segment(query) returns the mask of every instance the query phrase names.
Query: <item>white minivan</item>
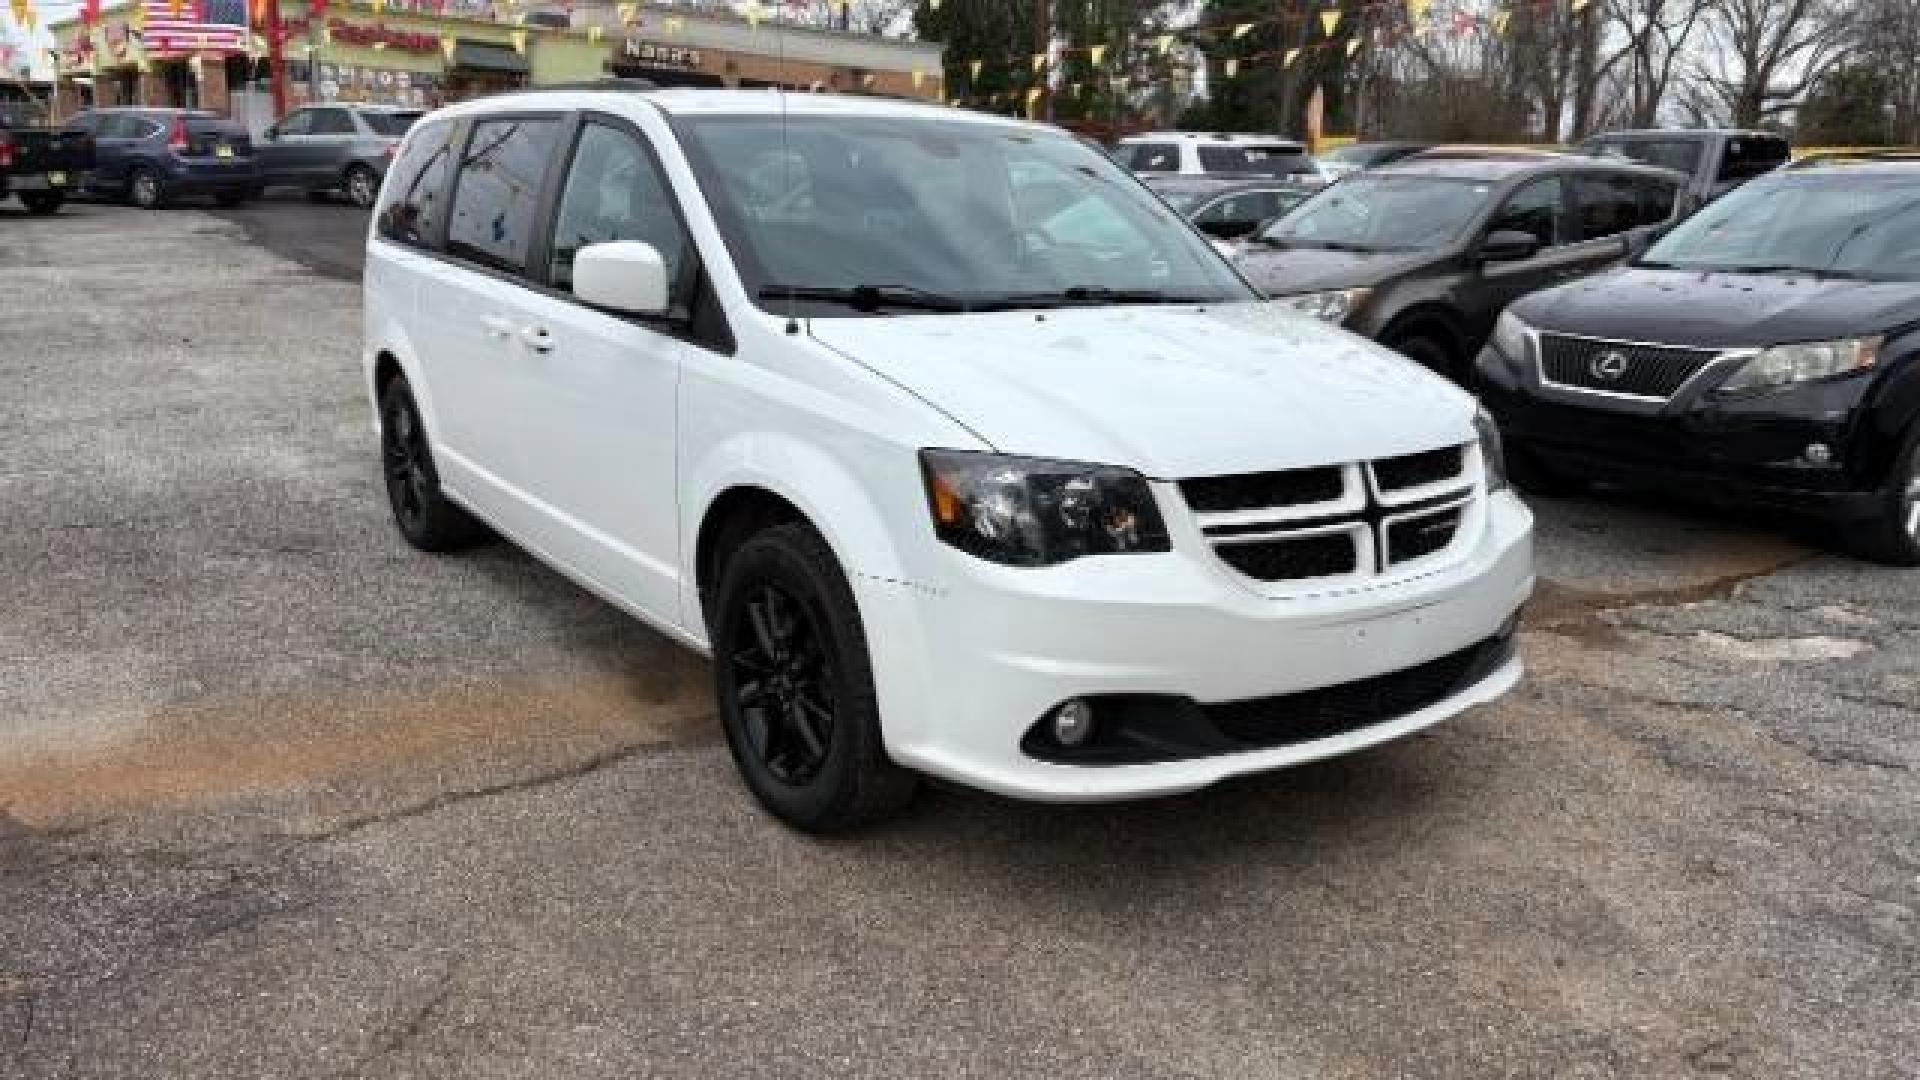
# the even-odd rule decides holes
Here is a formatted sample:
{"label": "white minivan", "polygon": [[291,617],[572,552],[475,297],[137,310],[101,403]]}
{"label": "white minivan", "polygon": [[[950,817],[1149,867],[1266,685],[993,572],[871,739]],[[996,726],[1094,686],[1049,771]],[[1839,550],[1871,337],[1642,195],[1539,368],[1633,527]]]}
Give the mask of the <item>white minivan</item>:
{"label": "white minivan", "polygon": [[872,98],[710,90],[605,88],[494,96],[432,113],[413,129],[386,180],[367,246],[364,357],[394,518],[413,546],[447,552],[497,531],[604,598],[712,658],[720,721],[747,785],[771,812],[802,830],[843,829],[903,804],[923,773],[1022,798],[1079,802],[1163,794],[1372,746],[1498,697],[1521,677],[1513,628],[1533,583],[1530,514],[1507,488],[1496,434],[1468,395],[1390,351],[1261,299],[1208,244],[1116,164],[1059,130],[990,116]]}

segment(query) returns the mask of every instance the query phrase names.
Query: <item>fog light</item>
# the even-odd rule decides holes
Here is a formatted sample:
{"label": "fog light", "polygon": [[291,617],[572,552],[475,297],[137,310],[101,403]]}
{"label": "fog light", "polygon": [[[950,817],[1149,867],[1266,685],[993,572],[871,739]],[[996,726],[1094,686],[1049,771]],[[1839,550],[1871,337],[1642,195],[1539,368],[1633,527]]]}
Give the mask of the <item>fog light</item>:
{"label": "fog light", "polygon": [[1803,453],[1804,458],[1813,465],[1822,466],[1829,464],[1832,460],[1832,450],[1829,445],[1821,442],[1814,442],[1807,445]]}
{"label": "fog light", "polygon": [[1066,747],[1077,747],[1087,742],[1093,734],[1095,721],[1093,706],[1087,700],[1075,698],[1065,702],[1055,710],[1052,721],[1052,734],[1057,743]]}

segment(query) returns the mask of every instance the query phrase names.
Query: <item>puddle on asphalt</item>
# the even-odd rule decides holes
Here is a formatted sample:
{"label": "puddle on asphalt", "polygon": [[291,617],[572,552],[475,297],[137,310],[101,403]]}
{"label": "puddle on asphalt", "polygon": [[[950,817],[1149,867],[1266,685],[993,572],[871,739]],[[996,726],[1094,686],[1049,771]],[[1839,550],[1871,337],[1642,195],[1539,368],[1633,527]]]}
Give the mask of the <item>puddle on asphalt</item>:
{"label": "puddle on asphalt", "polygon": [[562,765],[619,748],[701,744],[719,739],[705,664],[689,656],[665,678],[594,673],[441,687],[422,692],[388,694],[352,693],[317,699],[208,699],[167,707],[148,716],[136,735],[118,742],[29,751],[0,749],[0,806],[22,821],[37,824],[134,809],[347,786],[358,788],[537,765]]}

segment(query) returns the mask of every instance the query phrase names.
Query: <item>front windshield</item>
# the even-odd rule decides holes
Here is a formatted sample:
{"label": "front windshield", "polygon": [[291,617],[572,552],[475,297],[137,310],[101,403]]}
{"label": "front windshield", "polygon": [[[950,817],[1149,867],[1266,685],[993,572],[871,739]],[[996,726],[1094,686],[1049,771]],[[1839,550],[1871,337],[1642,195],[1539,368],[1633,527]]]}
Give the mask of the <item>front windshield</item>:
{"label": "front windshield", "polygon": [[1283,247],[1328,247],[1345,250],[1419,250],[1440,247],[1463,234],[1479,217],[1491,196],[1492,185],[1482,180],[1384,173],[1364,173],[1346,179],[1307,200],[1261,235],[1264,242]]}
{"label": "front windshield", "polygon": [[682,121],[691,154],[732,256],[753,296],[768,310],[785,311],[794,291],[814,293],[808,315],[862,314],[820,293],[860,289],[871,302],[875,292],[958,308],[1052,306],[1076,303],[1253,300],[1255,295],[1207,243],[1117,165],[1068,136],[964,119],[928,118],[793,117],[784,123],[778,116],[701,116]]}
{"label": "front windshield", "polygon": [[1881,280],[1920,280],[1920,175],[1868,177],[1846,174],[1804,174],[1751,183],[1710,204],[1649,249],[1641,264],[1702,271],[1767,272],[1797,271]]}

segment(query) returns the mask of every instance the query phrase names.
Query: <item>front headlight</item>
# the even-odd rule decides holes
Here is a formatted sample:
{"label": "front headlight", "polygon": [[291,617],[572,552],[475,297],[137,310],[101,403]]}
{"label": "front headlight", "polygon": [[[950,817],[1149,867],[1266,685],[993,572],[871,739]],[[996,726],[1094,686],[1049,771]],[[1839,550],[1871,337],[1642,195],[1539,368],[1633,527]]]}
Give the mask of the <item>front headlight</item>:
{"label": "front headlight", "polygon": [[1508,359],[1523,362],[1529,359],[1533,330],[1509,309],[1502,312],[1498,319],[1491,339],[1495,349]]}
{"label": "front headlight", "polygon": [[1504,489],[1508,486],[1508,482],[1503,443],[1496,422],[1484,408],[1477,412],[1475,420],[1489,493]]}
{"label": "front headlight", "polygon": [[1883,337],[1870,337],[1774,346],[1764,350],[1747,361],[1720,387],[1722,391],[1741,391],[1765,389],[1845,375],[1872,367],[1877,361]]}
{"label": "front headlight", "polygon": [[1335,324],[1343,323],[1360,308],[1370,294],[1370,289],[1356,288],[1277,296],[1272,301]]}
{"label": "front headlight", "polygon": [[960,451],[922,450],[920,457],[935,532],[943,542],[982,559],[1017,566],[1053,565],[1087,555],[1170,550],[1167,532],[1145,479],[1136,471],[1115,467]]}

